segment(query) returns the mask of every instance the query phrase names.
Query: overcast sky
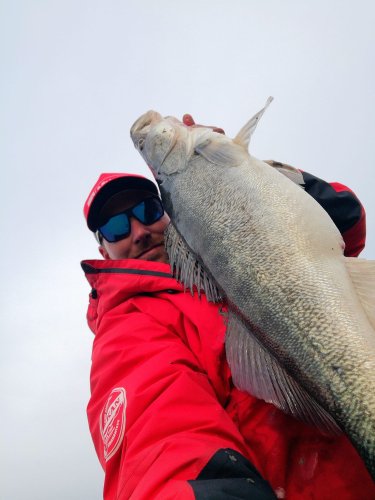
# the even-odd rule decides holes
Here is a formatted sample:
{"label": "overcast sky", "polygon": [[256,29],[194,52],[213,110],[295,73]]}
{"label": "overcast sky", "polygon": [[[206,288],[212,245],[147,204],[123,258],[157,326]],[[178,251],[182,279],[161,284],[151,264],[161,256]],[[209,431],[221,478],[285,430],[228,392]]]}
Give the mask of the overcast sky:
{"label": "overcast sky", "polygon": [[258,158],[280,160],[330,181],[338,181],[352,187],[367,210],[368,238],[364,258],[375,259],[374,145],[375,7],[373,0],[287,1],[157,0],[130,1],[68,0],[4,0],[0,2],[0,30],[1,130],[0,159],[2,183],[1,208],[2,245],[1,302],[1,414],[2,479],[0,497],[5,500],[99,500],[102,496],[103,475],[92,444],[85,413],[89,395],[89,371],[93,336],[84,321],[90,289],[79,266],[80,259],[99,257],[94,238],[86,227],[82,212],[84,201],[101,172],[133,172],[151,176],[128,136],[132,122],[149,109],[180,118],[190,112],[199,123],[221,126],[231,138],[255,112],[262,108],[269,94],[275,97],[252,138],[251,153]]}

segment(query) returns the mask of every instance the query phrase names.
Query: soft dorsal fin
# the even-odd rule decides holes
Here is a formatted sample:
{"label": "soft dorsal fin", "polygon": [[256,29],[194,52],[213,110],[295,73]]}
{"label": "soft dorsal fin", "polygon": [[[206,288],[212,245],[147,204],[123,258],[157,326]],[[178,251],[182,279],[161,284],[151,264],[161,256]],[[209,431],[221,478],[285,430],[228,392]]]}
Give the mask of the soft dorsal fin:
{"label": "soft dorsal fin", "polygon": [[274,99],[271,95],[267,100],[265,107],[252,117],[242,128],[236,136],[233,141],[234,143],[240,145],[246,152],[248,149],[251,137],[255,130],[261,117],[262,117],[269,105]]}
{"label": "soft dorsal fin", "polygon": [[301,172],[297,169],[287,164],[279,162],[272,160],[264,160],[264,163],[266,163],[277,170],[293,182],[298,185],[304,189],[305,183]]}
{"label": "soft dorsal fin", "polygon": [[315,427],[325,434],[338,435],[342,432],[335,421],[292,377],[284,368],[259,342],[251,330],[240,321],[230,310],[225,344],[227,361],[232,373],[234,385],[240,390],[274,405],[286,413]]}
{"label": "soft dorsal fin", "polygon": [[350,275],[357,292],[357,294],[369,320],[373,328],[375,329],[375,261],[352,257],[344,257],[345,263]]}

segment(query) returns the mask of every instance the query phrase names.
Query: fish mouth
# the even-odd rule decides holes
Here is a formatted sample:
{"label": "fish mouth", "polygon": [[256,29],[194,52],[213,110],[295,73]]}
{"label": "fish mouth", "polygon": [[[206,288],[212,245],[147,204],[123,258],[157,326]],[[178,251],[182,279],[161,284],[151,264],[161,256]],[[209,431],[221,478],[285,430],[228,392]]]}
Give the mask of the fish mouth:
{"label": "fish mouth", "polygon": [[139,134],[146,134],[159,122],[163,120],[163,117],[158,113],[154,111],[150,110],[139,118],[133,125],[131,128],[130,135],[135,137]]}

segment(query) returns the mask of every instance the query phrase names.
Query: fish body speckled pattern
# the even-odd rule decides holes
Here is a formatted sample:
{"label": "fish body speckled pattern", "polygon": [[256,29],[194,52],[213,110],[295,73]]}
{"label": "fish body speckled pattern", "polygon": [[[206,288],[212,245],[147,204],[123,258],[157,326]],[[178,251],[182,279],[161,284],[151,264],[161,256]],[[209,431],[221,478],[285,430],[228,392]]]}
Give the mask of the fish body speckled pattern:
{"label": "fish body speckled pattern", "polygon": [[247,149],[251,136],[270,101],[266,107],[254,116],[233,140],[205,128],[186,127],[176,119],[150,111],[137,120],[131,130],[131,138],[157,179],[165,207],[172,221],[166,232],[166,245],[175,274],[190,288],[194,285],[206,292],[211,300],[225,299],[230,310],[226,344],[227,357],[235,384],[238,388],[274,404],[285,411],[316,426],[324,432],[336,433],[339,427],[349,437],[375,480],[375,262],[344,257],[342,237],[327,213],[301,188],[299,172],[291,168],[284,170],[276,168],[249,155]]}

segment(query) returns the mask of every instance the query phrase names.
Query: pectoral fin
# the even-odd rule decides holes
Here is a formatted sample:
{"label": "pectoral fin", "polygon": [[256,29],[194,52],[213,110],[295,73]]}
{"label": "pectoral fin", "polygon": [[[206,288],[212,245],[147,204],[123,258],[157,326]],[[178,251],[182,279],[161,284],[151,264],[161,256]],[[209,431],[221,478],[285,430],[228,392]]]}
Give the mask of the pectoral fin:
{"label": "pectoral fin", "polygon": [[273,404],[278,408],[298,419],[306,422],[326,434],[339,435],[341,431],[331,416],[293,379],[273,356],[262,346],[254,335],[231,311],[229,316],[226,339],[226,354],[228,363],[231,370],[234,384],[237,388],[269,403]]}
{"label": "pectoral fin", "polygon": [[345,257],[345,263],[357,292],[357,294],[369,320],[373,328],[375,329],[375,261],[358,258],[353,258]]}
{"label": "pectoral fin", "polygon": [[248,153],[243,150],[242,148],[235,144],[229,139],[216,133],[212,133],[210,138],[195,148],[195,152],[202,155],[204,157],[210,162],[223,167],[236,167],[243,163],[248,157]]}

